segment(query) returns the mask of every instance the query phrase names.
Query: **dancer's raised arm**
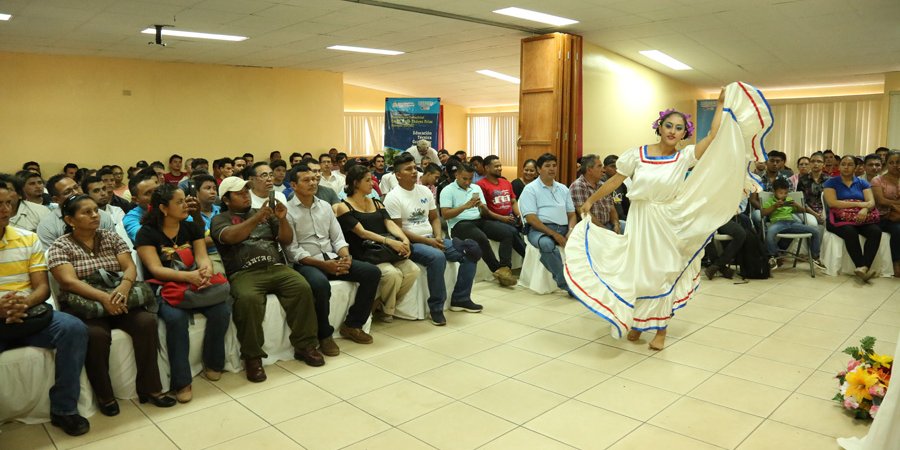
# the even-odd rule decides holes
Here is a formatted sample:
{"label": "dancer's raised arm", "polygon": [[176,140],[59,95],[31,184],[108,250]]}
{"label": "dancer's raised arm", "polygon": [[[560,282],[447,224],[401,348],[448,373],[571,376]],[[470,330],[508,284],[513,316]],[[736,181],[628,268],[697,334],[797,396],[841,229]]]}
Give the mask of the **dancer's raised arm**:
{"label": "dancer's raised arm", "polygon": [[600,188],[591,195],[584,203],[581,207],[580,214],[582,217],[590,215],[591,206],[598,200],[609,195],[619,187],[620,187],[626,178],[625,176],[617,172],[616,174],[603,183]]}
{"label": "dancer's raised arm", "polygon": [[717,102],[717,106],[713,117],[709,134],[695,145],[695,158],[700,159],[716,136],[719,128],[723,111],[725,89],[723,88],[720,92]]}

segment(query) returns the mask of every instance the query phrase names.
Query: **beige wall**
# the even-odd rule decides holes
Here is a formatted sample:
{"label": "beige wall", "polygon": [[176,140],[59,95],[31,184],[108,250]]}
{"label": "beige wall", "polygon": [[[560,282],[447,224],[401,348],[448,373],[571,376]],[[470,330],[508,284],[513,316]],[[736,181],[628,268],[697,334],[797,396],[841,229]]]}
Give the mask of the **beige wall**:
{"label": "beige wall", "polygon": [[[0,53],[0,120],[4,130],[0,135],[0,170],[7,171],[20,168],[23,162],[33,159],[42,163],[45,174],[57,172],[69,160],[88,167],[115,162],[126,167],[141,159],[165,161],[172,152],[187,157],[201,156],[209,159],[251,151],[263,159],[274,149],[289,153],[296,150],[317,153],[343,142],[343,104],[342,75],[338,73],[284,69],[255,68],[103,58]],[[123,96],[123,90],[131,90],[131,96]]]}
{"label": "beige wall", "polygon": [[596,154],[600,155],[619,154],[625,150],[646,144],[656,143],[658,139],[650,125],[658,116],[659,111],[672,107],[694,115],[696,107],[696,99],[705,97],[703,92],[696,88],[668,77],[630,60],[589,43],[585,43],[583,52],[584,108],[583,132],[584,154]]}
{"label": "beige wall", "polygon": [[[378,90],[349,84],[344,84],[343,90],[344,94],[344,112],[384,112],[385,97],[393,97],[404,98],[413,96]],[[444,112],[444,148],[453,151],[467,148],[467,130],[466,109],[461,106],[447,103],[442,101]],[[441,96],[435,93],[435,97]]]}

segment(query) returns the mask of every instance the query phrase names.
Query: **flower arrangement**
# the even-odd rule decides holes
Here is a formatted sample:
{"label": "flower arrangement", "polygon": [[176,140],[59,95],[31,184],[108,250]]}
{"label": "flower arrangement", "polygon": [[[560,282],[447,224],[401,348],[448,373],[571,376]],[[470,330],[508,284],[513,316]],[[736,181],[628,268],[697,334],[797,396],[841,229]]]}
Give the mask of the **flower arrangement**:
{"label": "flower arrangement", "polygon": [[846,369],[839,372],[836,377],[839,383],[839,391],[833,399],[838,402],[846,409],[854,413],[856,419],[872,419],[876,416],[885,395],[890,382],[893,357],[886,355],[876,354],[874,350],[875,338],[868,336],[861,340],[859,347],[848,347],[842,352],[852,356]]}

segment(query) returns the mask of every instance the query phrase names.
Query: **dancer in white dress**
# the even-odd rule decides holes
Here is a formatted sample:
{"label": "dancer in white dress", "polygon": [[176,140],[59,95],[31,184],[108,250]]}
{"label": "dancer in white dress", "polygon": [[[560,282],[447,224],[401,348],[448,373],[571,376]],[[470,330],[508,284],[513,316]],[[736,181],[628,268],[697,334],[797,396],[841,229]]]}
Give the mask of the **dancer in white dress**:
{"label": "dancer in white dress", "polygon": [[[629,340],[637,341],[643,331],[657,330],[649,348],[656,350],[663,349],[668,323],[677,309],[684,307],[697,290],[703,250],[716,229],[732,217],[742,195],[750,161],[766,159],[761,137],[771,128],[772,118],[767,102],[760,91],[744,83],[733,83],[721,91],[709,135],[698,143],[677,151],[676,146],[694,131],[688,115],[672,110],[662,112],[654,125],[660,138],[660,142],[625,151],[617,161],[617,173],[599,188],[581,208],[586,218],[575,227],[566,246],[566,279],[575,296],[590,309],[612,325],[612,337],[619,338],[627,331]],[[628,195],[631,203],[625,234],[619,235],[592,225],[588,214],[593,203],[618,188],[627,178],[633,179]]]}

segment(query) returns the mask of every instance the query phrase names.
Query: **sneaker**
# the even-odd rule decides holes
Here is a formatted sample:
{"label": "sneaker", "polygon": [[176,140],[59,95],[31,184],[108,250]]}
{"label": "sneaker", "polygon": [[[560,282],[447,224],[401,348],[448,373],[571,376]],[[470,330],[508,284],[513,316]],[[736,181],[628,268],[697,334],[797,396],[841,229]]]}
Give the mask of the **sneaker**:
{"label": "sneaker", "polygon": [[388,314],[383,312],[384,311],[377,311],[374,315],[375,319],[383,323],[393,323],[394,319],[393,315]]}
{"label": "sneaker", "polygon": [[768,261],[768,262],[770,269],[775,269],[778,267],[778,263],[775,257],[770,257]]}
{"label": "sneaker", "polygon": [[725,279],[733,279],[735,273],[734,269],[733,269],[728,266],[723,266],[723,267],[719,269],[719,271]]}
{"label": "sneaker", "polygon": [[509,267],[504,266],[496,270],[493,275],[498,281],[501,286],[514,286],[518,283],[518,278],[514,275]]}
{"label": "sneaker", "polygon": [[813,258],[813,263],[814,265],[817,269],[822,271],[826,270],[826,266],[821,262],[819,258]]}
{"label": "sneaker", "polygon": [[864,276],[864,281],[868,282],[871,278],[873,278],[877,276],[877,272],[874,268],[870,267],[867,271],[865,277]]}
{"label": "sneaker", "polygon": [[221,371],[213,370],[214,369],[205,368],[203,372],[204,376],[210,381],[218,381],[221,379],[222,373]]}
{"label": "sneaker", "polygon": [[457,312],[462,311],[474,313],[478,313],[483,310],[483,306],[476,304],[471,300],[466,300],[466,301],[454,303],[451,303],[450,310]]}
{"label": "sneaker", "polygon": [[716,275],[719,271],[720,270],[718,266],[714,265],[709,265],[705,270],[705,274],[708,280],[713,280],[716,276]]}
{"label": "sneaker", "polygon": [[371,335],[367,334],[362,328],[352,328],[345,325],[340,325],[339,332],[342,337],[347,338],[359,344],[369,344],[373,343],[373,339]]}
{"label": "sneaker", "polygon": [[67,434],[71,436],[77,436],[82,435],[88,432],[90,428],[90,424],[88,420],[78,414],[66,415],[59,415],[51,413],[51,424],[60,428]]}
{"label": "sneaker", "polygon": [[444,326],[447,322],[445,317],[443,311],[437,310],[439,311],[430,311],[430,317],[431,323],[437,326]]}
{"label": "sneaker", "polygon": [[866,278],[868,270],[868,267],[864,266],[860,267],[857,267],[854,271],[855,276],[864,282],[868,282],[868,278]]}
{"label": "sneaker", "polygon": [[340,350],[333,338],[329,336],[323,339],[320,339],[319,351],[326,356],[333,357],[340,355]]}

